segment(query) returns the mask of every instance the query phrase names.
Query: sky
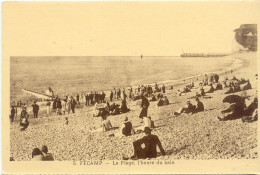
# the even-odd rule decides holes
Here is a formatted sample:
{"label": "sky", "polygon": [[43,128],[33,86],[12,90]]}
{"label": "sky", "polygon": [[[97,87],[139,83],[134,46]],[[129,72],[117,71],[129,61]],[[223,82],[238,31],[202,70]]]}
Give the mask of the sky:
{"label": "sky", "polygon": [[249,1],[245,2],[237,1],[230,1],[228,2],[123,2],[59,2],[46,3],[36,2],[5,2],[3,6],[3,49],[8,48],[14,48],[9,54],[13,56],[124,56],[134,56],[138,55],[157,56],[173,56],[181,54],[183,52],[232,52],[236,47],[233,30],[237,28],[242,24],[255,24],[260,22],[260,4],[255,1]]}

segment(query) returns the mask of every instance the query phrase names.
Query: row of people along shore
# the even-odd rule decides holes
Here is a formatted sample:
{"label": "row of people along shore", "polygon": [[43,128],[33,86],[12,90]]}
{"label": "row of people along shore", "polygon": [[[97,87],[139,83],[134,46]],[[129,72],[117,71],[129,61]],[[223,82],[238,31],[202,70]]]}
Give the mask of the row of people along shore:
{"label": "row of people along shore", "polygon": [[[163,156],[166,154],[161,144],[160,140],[156,135],[152,135],[151,132],[156,126],[154,122],[150,116],[148,116],[148,109],[150,105],[150,102],[157,101],[157,106],[164,106],[170,104],[166,94],[166,88],[164,85],[160,88],[156,83],[154,89],[150,86],[140,86],[139,93],[135,93],[131,96],[127,96],[124,90],[122,90],[122,95],[118,95],[114,98],[112,90],[110,96],[110,103],[104,99],[100,100],[94,99],[91,103],[91,100],[85,102],[86,107],[87,105],[94,104],[93,117],[101,117],[101,123],[100,128],[91,127],[90,132],[104,132],[114,130],[114,128],[109,118],[110,115],[120,115],[118,114],[129,112],[130,110],[127,106],[127,98],[134,100],[140,99],[141,101],[140,107],[141,107],[139,118],[142,125],[139,127],[134,128],[131,122],[127,117],[124,117],[122,124],[118,132],[108,135],[112,137],[125,136],[129,136],[136,133],[145,132],[145,137],[133,142],[134,152],[134,156],[129,158],[134,159],[153,158],[157,156],[156,147],[158,145]],[[247,90],[252,88],[250,81],[242,78],[238,79],[234,76],[229,80],[226,76],[222,84],[217,80],[220,78],[214,78],[209,84],[209,81],[204,79],[199,85],[200,92],[196,92],[196,94],[188,99],[186,105],[173,113],[174,116],[178,116],[183,113],[192,114],[204,111],[204,104],[199,100],[202,99],[214,98],[208,94],[211,94],[218,90],[228,89],[224,94],[233,94],[231,96],[239,96],[237,97],[225,102],[230,103],[230,107],[220,112],[222,117],[218,116],[219,121],[224,121],[242,118],[242,122],[253,122],[258,120],[258,115],[257,111],[258,105],[258,99],[256,96],[252,103],[246,107],[245,100],[249,98],[246,93]],[[73,104],[71,108],[73,114],[75,111],[75,106],[80,104],[79,97],[77,94],[76,101],[73,96],[67,96],[61,101],[57,95],[55,98],[52,106],[58,115],[65,114],[66,110],[62,111],[63,104],[62,102]],[[29,124],[28,118],[28,114],[23,106],[20,118],[21,131],[25,131]],[[175,96],[183,96],[195,89],[194,82],[185,86],[182,90],[178,90]],[[34,117],[37,118],[36,111],[39,112],[39,107],[34,101],[33,108]],[[114,100],[118,100],[121,99],[121,105],[113,103]],[[196,103],[194,106],[189,99],[195,98]],[[235,95],[232,93],[243,91],[242,95]],[[69,125],[68,116],[65,119],[65,124]],[[146,148],[143,149],[140,145],[144,143]],[[49,100],[46,106],[50,106]],[[11,111],[11,115],[14,115],[14,111]],[[133,91],[130,87],[129,92]],[[11,110],[15,110],[13,106]],[[207,86],[206,90],[203,88]],[[47,110],[47,115],[48,113],[50,110]],[[173,90],[173,87],[169,88]],[[99,104],[105,104],[100,106]],[[124,157],[123,159],[129,159]]]}

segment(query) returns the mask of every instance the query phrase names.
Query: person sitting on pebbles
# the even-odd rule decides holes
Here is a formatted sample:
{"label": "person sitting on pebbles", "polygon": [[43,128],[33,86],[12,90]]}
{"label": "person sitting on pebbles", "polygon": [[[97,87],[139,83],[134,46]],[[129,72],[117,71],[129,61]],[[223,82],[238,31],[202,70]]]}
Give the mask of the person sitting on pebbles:
{"label": "person sitting on pebbles", "polygon": [[120,128],[118,133],[112,134],[109,136],[129,136],[133,134],[135,134],[135,130],[133,128],[132,123],[128,120],[129,119],[125,116],[123,120],[123,122]]}
{"label": "person sitting on pebbles", "polygon": [[108,115],[107,115],[101,119],[103,120],[102,123],[102,127],[104,132],[106,131],[110,131],[108,130],[113,129],[112,125],[109,119],[108,120]]}
{"label": "person sitting on pebbles", "polygon": [[214,91],[213,85],[211,83],[210,85],[210,89],[205,93],[213,93]]}
{"label": "person sitting on pebbles", "polygon": [[143,117],[143,125],[136,128],[135,127],[135,131],[139,133],[139,132],[143,132],[146,126],[147,127],[148,127],[152,129],[155,128],[154,121],[152,121],[150,116],[148,117]]}
{"label": "person sitting on pebbles", "polygon": [[164,102],[160,96],[158,103],[157,104],[158,108],[159,106],[163,106],[163,102]]}
{"label": "person sitting on pebbles", "polygon": [[54,159],[51,153],[48,153],[48,149],[47,146],[44,145],[42,148],[42,153],[44,157],[44,161],[54,161]]}
{"label": "person sitting on pebbles", "polygon": [[150,102],[155,101],[156,101],[156,98],[154,94],[152,94],[152,96],[150,100]]}
{"label": "person sitting on pebbles", "polygon": [[97,129],[94,127],[92,130],[90,127],[90,132],[103,132],[101,131],[105,132],[110,130],[113,129],[112,125],[109,119],[108,118],[108,114],[105,114],[107,115],[102,117],[101,127]]}
{"label": "person sitting on pebbles", "polygon": [[169,105],[169,101],[167,97],[165,96],[163,101],[161,97],[159,101],[157,104],[158,108],[160,106],[164,106]]}
{"label": "person sitting on pebbles", "polygon": [[250,89],[252,89],[252,86],[249,80],[247,80],[247,84],[244,86],[242,88],[243,91]]}
{"label": "person sitting on pebbles", "polygon": [[166,95],[164,98],[163,104],[164,106],[169,105],[169,101]]}
{"label": "person sitting on pebbles", "polygon": [[256,98],[255,97],[252,103],[251,101],[251,104],[247,107],[246,108],[244,111],[244,116],[242,117],[242,121],[245,122],[250,122],[248,123],[255,121],[257,121],[258,117],[258,111],[257,113],[258,103],[258,99]]}
{"label": "person sitting on pebbles", "polygon": [[186,102],[186,106],[179,109],[178,111],[174,112],[174,115],[180,115],[182,113],[187,113],[188,114],[194,112],[194,111],[196,107],[197,106],[192,105],[189,100]]}
{"label": "person sitting on pebbles", "polygon": [[[164,149],[163,148],[159,138],[158,137],[158,136],[151,134],[151,130],[149,127],[145,127],[144,132],[145,132],[145,136],[144,137],[133,142],[134,151],[134,155],[130,157],[131,160],[142,159],[151,158],[155,158],[157,157],[157,153],[156,146],[158,146],[162,155],[165,156],[166,154]],[[124,160],[127,160],[128,158],[123,157]],[[144,144],[144,149],[143,147]]]}
{"label": "person sitting on pebbles", "polygon": [[191,113],[195,113],[204,111],[204,107],[203,103],[198,99],[200,98],[196,98],[196,102],[197,102],[196,106],[193,112]]}
{"label": "person sitting on pebbles", "polygon": [[20,123],[21,128],[20,131],[25,131],[29,125],[29,122],[27,117],[26,117],[22,118],[22,119]]}
{"label": "person sitting on pebbles", "polygon": [[227,94],[234,93],[233,87],[231,85],[228,90],[229,91],[227,91],[223,94]]}
{"label": "person sitting on pebbles", "polygon": [[32,153],[32,157],[31,161],[44,161],[44,157],[42,153],[39,148],[34,148]]}
{"label": "person sitting on pebbles", "polygon": [[98,104],[97,102],[96,102],[93,109],[93,117],[97,117],[99,113]]}
{"label": "person sitting on pebbles", "polygon": [[121,111],[122,113],[126,113],[130,111],[130,110],[131,109],[127,108],[127,104],[126,99],[123,99],[121,103]]}
{"label": "person sitting on pebbles", "polygon": [[241,103],[232,103],[228,109],[221,111],[222,117],[218,116],[219,121],[223,121],[232,120],[238,119],[242,117],[244,112],[245,106],[245,104]]}

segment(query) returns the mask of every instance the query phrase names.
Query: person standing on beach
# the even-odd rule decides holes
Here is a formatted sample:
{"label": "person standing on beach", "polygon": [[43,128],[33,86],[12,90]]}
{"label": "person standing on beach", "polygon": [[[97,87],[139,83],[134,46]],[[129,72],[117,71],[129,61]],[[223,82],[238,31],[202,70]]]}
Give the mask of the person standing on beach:
{"label": "person standing on beach", "polygon": [[105,99],[106,95],[102,90],[101,98],[101,102],[104,103],[105,103]]}
{"label": "person standing on beach", "polygon": [[47,116],[51,116],[51,112],[50,107],[51,103],[48,99],[46,105]]}
{"label": "person standing on beach", "polygon": [[38,115],[39,107],[36,103],[36,102],[35,100],[33,106],[32,104],[33,110],[34,118],[38,118]]}
{"label": "person standing on beach", "polygon": [[61,101],[58,97],[56,101],[57,111],[56,109],[57,115],[61,115],[61,111],[62,107]]}
{"label": "person standing on beach", "polygon": [[143,95],[141,95],[142,102],[141,103],[141,107],[142,109],[140,114],[139,117],[140,118],[142,119],[143,117],[147,117],[148,109],[148,108],[150,104],[147,98]]}
{"label": "person standing on beach", "polygon": [[165,87],[163,83],[162,90],[164,94],[165,92]]}
{"label": "person standing on beach", "polygon": [[114,87],[114,92],[115,100],[117,100],[117,92],[115,88]]}
{"label": "person standing on beach", "polygon": [[75,113],[75,107],[77,103],[73,97],[72,95],[71,98],[71,102],[70,100],[72,113]]}
{"label": "person standing on beach", "polygon": [[117,94],[117,100],[121,99],[120,98],[121,91],[122,90],[118,89]]}
{"label": "person standing on beach", "polygon": [[88,106],[89,106],[89,96],[87,92],[85,95],[85,102],[86,100],[85,105]]}
{"label": "person standing on beach", "polygon": [[10,121],[13,122],[14,120],[15,112],[16,114],[14,106],[12,106],[10,118]]}
{"label": "person standing on beach", "polygon": [[57,95],[53,102],[53,109],[56,110],[57,108],[57,103],[58,95]]}
{"label": "person standing on beach", "polygon": [[90,104],[93,105],[93,98],[94,96],[92,90],[90,94],[89,93]]}
{"label": "person standing on beach", "polygon": [[62,100],[61,105],[62,103],[62,112],[64,116],[66,112],[66,108],[67,100]]}
{"label": "person standing on beach", "polygon": [[110,96],[110,100],[112,103],[113,97],[113,91],[111,91]]}
{"label": "person standing on beach", "polygon": [[79,96],[80,98],[79,94],[76,95],[77,105],[81,105],[80,104]]}

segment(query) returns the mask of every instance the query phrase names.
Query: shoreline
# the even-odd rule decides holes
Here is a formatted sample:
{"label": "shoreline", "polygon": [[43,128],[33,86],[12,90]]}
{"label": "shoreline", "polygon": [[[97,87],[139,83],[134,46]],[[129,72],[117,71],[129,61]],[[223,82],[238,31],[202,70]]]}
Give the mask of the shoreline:
{"label": "shoreline", "polygon": [[[219,70],[210,72],[204,72],[202,73],[176,79],[171,79],[163,81],[158,81],[157,84],[160,85],[164,84],[170,86],[179,86],[190,83],[190,82],[195,81],[201,77],[205,74],[216,73],[220,75],[222,75],[226,73],[228,71],[232,70],[234,71],[242,67],[243,67],[243,60],[240,58],[231,58],[231,64],[227,67],[220,68]],[[125,88],[127,94],[129,88],[132,87],[133,89],[137,89],[139,87],[136,85],[132,85],[134,84],[135,84],[144,80],[145,79],[140,79],[142,80],[135,80],[135,81],[130,83],[131,85],[123,87],[124,88]],[[104,89],[97,92],[101,92],[103,91],[106,95],[106,99],[109,95],[111,90],[112,92],[113,90],[113,88],[109,88],[111,89]],[[165,72],[154,74],[148,77],[152,77],[155,75],[168,73],[171,71],[167,71]],[[235,56],[238,55],[238,56],[242,54],[240,53],[235,53],[237,54],[232,54],[225,57]],[[141,85],[149,85],[153,86],[155,84],[153,83],[145,83]],[[61,93],[56,93],[60,96]],[[205,58],[207,59],[211,59],[210,56],[209,58]],[[166,87],[166,89],[169,89],[169,87]],[[74,95],[76,93],[70,93]],[[90,92],[89,90],[88,94]],[[79,92],[78,92],[79,94],[81,93]],[[65,94],[61,95],[62,96]],[[225,58],[224,56],[223,58]],[[120,89],[122,89],[121,87]]]}
{"label": "shoreline", "polygon": [[[210,72],[206,72],[198,74],[192,76],[188,76],[183,78],[173,79],[162,81],[155,82],[159,85],[163,85],[162,84],[170,86],[178,86],[183,85],[188,83],[187,81],[195,79],[202,77],[202,75],[206,74],[215,73],[221,75],[226,74],[228,70],[229,71],[235,71],[243,67],[244,66],[243,59],[239,58],[231,58],[231,63],[228,67],[224,68],[220,68],[220,70],[218,70]],[[136,80],[130,83],[130,86],[122,87],[126,89],[126,90],[129,89],[131,86],[134,90],[138,88],[138,85],[133,85],[135,84],[144,80],[144,79],[141,80]],[[110,90],[103,90],[103,92],[109,95],[110,91],[114,89],[111,88]],[[240,55],[240,53],[235,53],[237,54],[231,54],[227,56],[223,57],[224,58],[226,57]],[[152,77],[155,75],[167,73],[171,72],[169,71],[165,71],[167,72],[158,73],[150,76],[148,77]],[[142,84],[140,83],[140,84],[145,86],[148,85],[154,85],[154,83],[146,83]],[[212,57],[205,57],[206,59],[210,59]],[[196,81],[198,80],[193,80]]]}

